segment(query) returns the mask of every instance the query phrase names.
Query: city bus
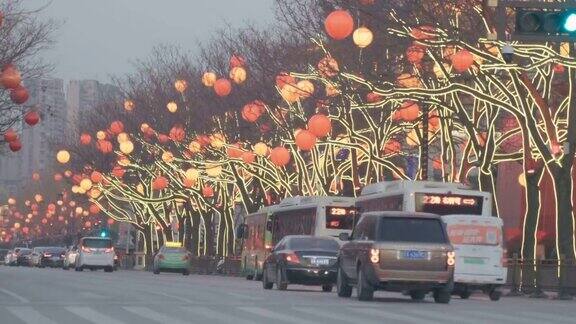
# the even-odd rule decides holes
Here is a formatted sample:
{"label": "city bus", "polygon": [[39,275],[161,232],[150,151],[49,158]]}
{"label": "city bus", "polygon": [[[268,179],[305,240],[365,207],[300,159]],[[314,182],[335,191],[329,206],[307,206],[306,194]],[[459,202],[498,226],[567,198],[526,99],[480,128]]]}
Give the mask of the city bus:
{"label": "city bus", "polygon": [[392,211],[423,212],[441,215],[457,214],[462,215],[492,216],[492,198],[490,193],[470,189],[463,184],[425,181],[412,181],[401,180],[381,182],[364,186],[360,196],[356,200],[356,206],[360,212],[381,211]]}
{"label": "city bus", "polygon": [[247,279],[261,280],[263,262],[273,247],[286,235],[307,235],[337,237],[344,232],[351,233],[356,219],[356,211],[354,198],[348,197],[322,196],[298,196],[284,199],[278,205],[263,207],[257,212],[245,216],[244,224],[238,234],[244,239],[244,245],[242,251],[242,269]]}

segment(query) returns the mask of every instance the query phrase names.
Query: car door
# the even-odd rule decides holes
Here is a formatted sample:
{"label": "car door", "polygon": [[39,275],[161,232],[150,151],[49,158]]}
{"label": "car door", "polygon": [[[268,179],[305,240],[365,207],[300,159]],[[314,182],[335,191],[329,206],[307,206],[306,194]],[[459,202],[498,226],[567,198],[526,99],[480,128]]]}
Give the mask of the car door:
{"label": "car door", "polygon": [[358,238],[362,237],[365,227],[366,218],[362,218],[357,224],[353,231],[351,238],[349,242],[345,243],[341,249],[341,256],[342,268],[345,272],[346,275],[350,278],[355,278],[356,274],[356,258],[358,247]]}
{"label": "car door", "polygon": [[274,248],[274,249],[271,254],[267,257],[267,263],[266,267],[267,271],[267,275],[269,279],[269,281],[274,281],[276,280],[276,276],[280,255],[279,251],[280,252],[285,249],[286,243],[286,239],[282,239]]}

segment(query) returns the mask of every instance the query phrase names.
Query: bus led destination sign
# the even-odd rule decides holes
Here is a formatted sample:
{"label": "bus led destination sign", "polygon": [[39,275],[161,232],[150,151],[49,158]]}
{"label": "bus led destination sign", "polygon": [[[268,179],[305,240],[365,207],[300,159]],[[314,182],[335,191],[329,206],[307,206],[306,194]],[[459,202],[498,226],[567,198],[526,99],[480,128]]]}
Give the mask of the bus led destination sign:
{"label": "bus led destination sign", "polygon": [[415,211],[420,212],[434,213],[440,215],[456,214],[477,215],[482,215],[483,200],[482,196],[447,194],[415,193]]}
{"label": "bus led destination sign", "polygon": [[457,195],[422,195],[422,204],[441,205],[466,206],[474,206],[478,205],[478,197],[465,197]]}

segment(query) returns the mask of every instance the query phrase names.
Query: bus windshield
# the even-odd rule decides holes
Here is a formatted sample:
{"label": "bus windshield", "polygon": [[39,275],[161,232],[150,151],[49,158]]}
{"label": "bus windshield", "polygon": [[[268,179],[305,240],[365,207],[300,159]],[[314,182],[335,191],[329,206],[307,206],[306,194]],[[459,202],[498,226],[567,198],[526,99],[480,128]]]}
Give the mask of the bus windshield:
{"label": "bus windshield", "polygon": [[423,193],[415,193],[415,212],[422,212],[431,213],[439,215],[459,214],[470,215],[482,215],[483,200],[481,196],[472,196],[449,194]]}
{"label": "bus windshield", "polygon": [[353,228],[356,215],[356,207],[326,207],[326,229],[351,230]]}

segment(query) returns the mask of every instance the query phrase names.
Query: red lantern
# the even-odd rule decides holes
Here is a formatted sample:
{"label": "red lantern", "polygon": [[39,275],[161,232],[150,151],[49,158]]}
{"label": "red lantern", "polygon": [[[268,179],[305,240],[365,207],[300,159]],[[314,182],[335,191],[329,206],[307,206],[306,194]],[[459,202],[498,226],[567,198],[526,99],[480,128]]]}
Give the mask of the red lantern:
{"label": "red lantern", "polygon": [[111,218],[110,217],[107,221],[108,226],[109,225],[113,225],[115,222],[115,220]]}
{"label": "red lantern", "polygon": [[366,99],[368,103],[375,103],[380,101],[384,98],[378,94],[374,92],[371,92],[366,95]]}
{"label": "red lantern", "polygon": [[170,141],[170,137],[166,135],[162,134],[158,134],[158,141],[162,144],[168,143]]}
{"label": "red lantern", "polygon": [[12,101],[16,104],[24,104],[29,98],[29,94],[26,88],[22,86],[18,86],[20,87],[15,88],[10,91],[10,97]]}
{"label": "red lantern", "polygon": [[394,139],[390,139],[390,140],[386,142],[384,149],[384,154],[386,155],[395,154],[399,153],[401,149],[401,143]]}
{"label": "red lantern", "polygon": [[406,52],[406,58],[410,63],[415,64],[420,63],[424,57],[425,55],[425,49],[421,46],[415,45],[409,46]]}
{"label": "red lantern", "polygon": [[94,183],[100,183],[102,181],[103,177],[101,173],[97,171],[93,171],[90,176],[91,181]]}
{"label": "red lantern", "polygon": [[40,179],[40,174],[36,172],[34,172],[32,176],[32,179],[35,181],[39,181]]}
{"label": "red lantern", "polygon": [[77,174],[72,177],[73,182],[78,185],[82,181],[83,177],[81,175]]}
{"label": "red lantern", "polygon": [[416,27],[412,28],[411,34],[414,39],[419,40],[427,40],[434,39],[436,36],[436,30],[434,27],[430,26],[418,26],[420,27]]}
{"label": "red lantern", "polygon": [[241,145],[237,143],[238,144],[234,144],[227,148],[227,155],[231,158],[240,158],[244,152],[241,148]]}
{"label": "red lantern", "polygon": [[29,233],[29,228],[27,227],[23,227],[22,229],[22,233],[26,235]]}
{"label": "red lantern", "polygon": [[297,146],[302,150],[307,151],[311,150],[315,145],[317,140],[317,137],[311,132],[307,130],[300,130],[295,137],[295,141]]}
{"label": "red lantern", "polygon": [[84,224],[84,225],[86,228],[90,228],[92,225],[92,223],[90,221],[86,221]]}
{"label": "red lantern", "polygon": [[229,64],[231,70],[232,69],[236,67],[244,67],[246,63],[246,60],[242,56],[235,54],[231,56]]}
{"label": "red lantern", "polygon": [[52,203],[51,203],[47,206],[47,210],[52,213],[56,211],[56,205]]}
{"label": "red lantern", "polygon": [[283,72],[276,76],[276,86],[281,89],[285,86],[288,85],[295,85],[296,83],[296,79],[285,72]]}
{"label": "red lantern", "polygon": [[122,178],[124,175],[126,171],[122,168],[118,166],[116,166],[112,169],[112,174],[116,177],[118,178]]}
{"label": "red lantern", "polygon": [[48,220],[45,218],[44,218],[41,220],[42,224],[47,224]]}
{"label": "red lantern", "polygon": [[14,130],[10,128],[10,129],[7,130],[4,135],[4,140],[9,143],[14,141],[18,139],[18,135],[17,134]]}
{"label": "red lantern", "polygon": [[223,97],[227,96],[231,93],[232,89],[232,85],[230,81],[228,79],[222,78],[216,81],[214,85],[214,89],[217,95],[221,97]]}
{"label": "red lantern", "polygon": [[214,195],[214,190],[211,186],[205,185],[202,189],[202,193],[203,197],[208,198],[212,198]]}
{"label": "red lantern", "polygon": [[415,102],[409,101],[405,101],[401,106],[394,114],[393,119],[396,120],[402,120],[411,122],[412,121],[416,120],[419,116],[420,112],[420,108]]}
{"label": "red lantern", "polygon": [[555,64],[553,69],[555,73],[559,74],[563,74],[565,71],[565,67],[563,65],[559,64]]}
{"label": "red lantern", "polygon": [[466,71],[471,67],[474,62],[474,58],[472,53],[465,49],[462,49],[451,56],[451,62],[453,67],[456,72],[461,73],[465,72]]}
{"label": "red lantern", "polygon": [[332,38],[336,40],[341,40],[347,38],[353,32],[354,28],[354,21],[352,15],[348,11],[344,10],[336,10],[329,14],[325,21],[325,29],[328,35]]}
{"label": "red lantern", "polygon": [[20,150],[21,150],[22,146],[21,142],[17,139],[13,141],[12,140],[9,144],[9,147],[12,152],[16,152]]}
{"label": "red lantern", "polygon": [[30,111],[25,115],[24,120],[28,125],[33,126],[37,124],[40,120],[40,118],[39,114],[35,111]]}
{"label": "red lantern", "polygon": [[169,134],[170,134],[170,138],[175,142],[180,142],[184,140],[185,136],[186,135],[183,127],[179,125],[172,127]]}
{"label": "red lantern", "polygon": [[314,135],[318,137],[325,137],[330,133],[331,129],[331,119],[326,116],[322,114],[317,114],[312,116],[308,122],[308,130]]}
{"label": "red lantern", "polygon": [[19,87],[21,83],[21,76],[17,69],[11,65],[5,67],[0,75],[0,82],[4,88],[9,89],[15,89]]}
{"label": "red lantern", "polygon": [[319,73],[326,77],[333,77],[337,75],[339,71],[339,66],[337,61],[333,58],[329,56],[327,56],[319,61],[318,66]]}
{"label": "red lantern", "polygon": [[254,122],[258,120],[263,112],[265,111],[264,104],[260,101],[256,100],[244,106],[242,110],[242,118],[247,121],[250,122]]}
{"label": "red lantern", "polygon": [[62,180],[63,176],[59,173],[56,173],[54,176],[54,181],[58,182]]}
{"label": "red lantern", "polygon": [[256,157],[255,153],[249,151],[242,153],[242,161],[243,159],[244,163],[249,164],[253,163],[255,161],[255,157]]}
{"label": "red lantern", "polygon": [[123,132],[124,130],[124,126],[122,122],[117,120],[115,121],[113,121],[110,125],[110,131],[113,133],[111,134],[117,135]]}
{"label": "red lantern", "polygon": [[95,215],[99,213],[100,213],[100,208],[99,206],[95,204],[91,204],[89,207],[89,212],[94,215]]}
{"label": "red lantern", "polygon": [[161,176],[159,176],[155,178],[152,183],[152,188],[155,190],[162,190],[168,187],[168,181],[165,177]]}
{"label": "red lantern", "polygon": [[83,145],[89,145],[91,142],[92,138],[90,134],[86,133],[82,133],[80,137],[80,143]]}
{"label": "red lantern", "polygon": [[97,143],[97,148],[104,154],[108,154],[113,151],[113,146],[111,142],[107,140],[99,140]]}
{"label": "red lantern", "polygon": [[277,166],[283,166],[287,165],[290,161],[291,157],[290,156],[290,151],[287,149],[283,147],[275,147],[270,153],[270,159],[273,164]]}

